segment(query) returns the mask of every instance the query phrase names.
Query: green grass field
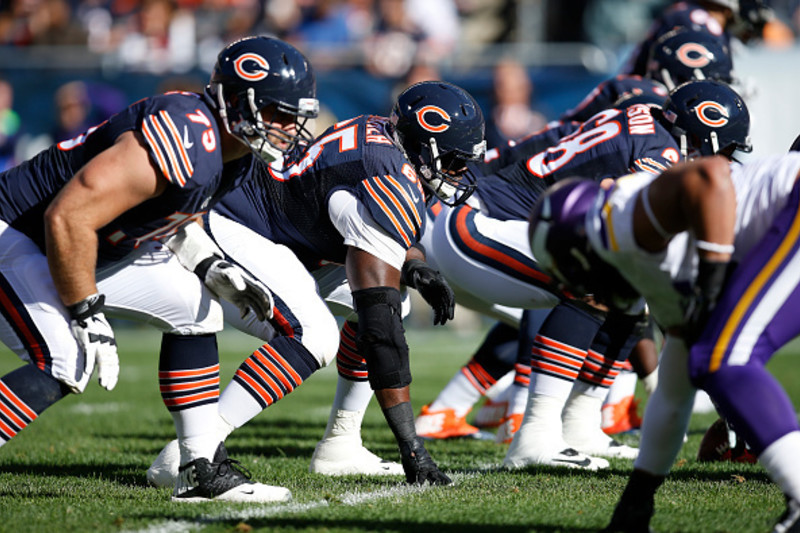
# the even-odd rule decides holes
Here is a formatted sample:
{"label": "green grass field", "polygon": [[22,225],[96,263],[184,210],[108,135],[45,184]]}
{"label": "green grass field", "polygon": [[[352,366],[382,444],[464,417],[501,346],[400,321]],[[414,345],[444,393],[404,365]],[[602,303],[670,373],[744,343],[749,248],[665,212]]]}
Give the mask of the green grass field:
{"label": "green grass field", "polygon": [[[451,487],[406,487],[399,477],[387,479],[360,477],[329,478],[307,473],[310,456],[325,427],[336,380],[335,368],[322,369],[294,393],[233,434],[227,442],[230,454],[250,469],[258,481],[286,486],[294,493],[293,503],[266,505],[170,503],[170,490],[147,487],[145,472],[153,458],[174,433],[171,419],[161,402],[156,381],[158,337],[149,328],[118,333],[123,370],[118,387],[110,394],[93,382],[85,394],[59,402],[0,451],[0,531],[26,532],[141,531],[145,532],[232,531],[434,531],[443,532],[496,531],[596,531],[605,526],[632,467],[632,461],[614,459],[609,470],[598,473],[542,468],[511,472],[498,470],[506,447],[485,441],[432,442],[428,447],[435,459],[456,481]],[[693,460],[704,430],[716,418],[712,414],[693,417],[689,438],[672,473],[658,494],[652,527],[661,532],[767,532],[784,508],[782,495],[758,465],[722,464],[702,465]],[[414,380],[412,396],[415,409],[430,401],[477,345],[482,331],[462,336],[447,328],[409,332]],[[374,401],[364,421],[364,442],[375,452],[387,458],[399,458],[393,439]],[[256,343],[241,334],[226,334],[220,338],[224,383]],[[800,374],[794,348],[780,353],[769,366],[799,402]],[[0,375],[20,365],[18,358],[4,351],[0,355]],[[636,437],[626,437],[627,444],[636,444]]]}

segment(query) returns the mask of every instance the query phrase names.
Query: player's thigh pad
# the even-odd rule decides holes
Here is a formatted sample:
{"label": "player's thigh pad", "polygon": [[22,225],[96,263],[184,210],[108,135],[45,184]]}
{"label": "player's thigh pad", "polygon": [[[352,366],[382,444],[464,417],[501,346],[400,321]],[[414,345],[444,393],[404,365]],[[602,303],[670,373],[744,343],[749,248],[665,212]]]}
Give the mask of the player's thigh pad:
{"label": "player's thigh pad", "polygon": [[71,331],[66,309],[61,303],[51,277],[46,257],[29,238],[0,221],[0,291],[4,297],[0,301],[0,340],[23,360],[33,364],[59,381],[77,386],[82,390],[86,385],[92,373],[83,374],[85,359]]}
{"label": "player's thigh pad", "polygon": [[98,290],[106,296],[106,315],[152,325],[163,332],[184,335],[194,335],[221,332],[223,325],[223,314],[219,301],[204,285],[196,275],[183,267],[169,249],[157,242],[151,241],[144,244],[122,261],[98,272]]}
{"label": "player's thigh pad", "polygon": [[316,282],[293,252],[288,247],[274,243],[246,227],[212,211],[209,220],[210,230],[219,247],[240,266],[267,286],[274,296],[276,309],[271,327],[255,320],[241,321],[237,308],[225,305],[225,320],[245,332],[265,340],[271,339],[275,334],[292,335],[301,342],[317,360],[321,366],[325,366],[335,359],[339,343],[339,330],[335,319],[318,293]]}
{"label": "player's thigh pad", "polygon": [[533,283],[529,274],[536,269],[527,238],[527,221],[515,220],[502,221],[488,217],[477,211],[473,219],[475,225],[464,229],[469,235],[453,236],[451,222],[461,209],[454,209],[440,214],[436,219],[431,238],[432,243],[427,253],[435,258],[435,262],[446,279],[488,302],[510,307],[527,308],[552,307],[558,303],[558,297]]}

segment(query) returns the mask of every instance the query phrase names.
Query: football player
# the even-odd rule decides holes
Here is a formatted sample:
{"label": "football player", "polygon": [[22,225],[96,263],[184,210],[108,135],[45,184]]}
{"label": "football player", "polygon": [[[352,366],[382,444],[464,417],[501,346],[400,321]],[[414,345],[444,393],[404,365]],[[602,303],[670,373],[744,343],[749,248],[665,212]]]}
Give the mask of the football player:
{"label": "football player", "polygon": [[[641,173],[622,178],[606,191],[590,180],[566,180],[544,194],[533,210],[530,227],[531,247],[543,268],[578,294],[601,289],[604,293],[629,294],[631,288],[646,300],[653,317],[667,333],[661,359],[659,386],[648,403],[642,431],[641,451],[606,532],[647,531],[654,508],[654,494],[664,480],[684,441],[696,387],[705,390],[786,495],[787,508],[773,531],[795,531],[800,515],[800,474],[795,463],[800,444],[800,430],[792,404],[782,388],[764,367],[774,352],[800,333],[793,315],[800,285],[794,261],[797,257],[797,230],[800,208],[800,155],[792,153],[738,165],[721,158],[706,158],[674,168],[657,177]],[[611,272],[617,275],[598,277],[595,272]]]}
{"label": "football player", "polygon": [[[540,195],[539,183],[572,175],[580,165],[599,179],[623,173],[639,161],[643,162],[641,167],[657,173],[681,158],[680,152],[708,149],[702,139],[717,137],[716,149],[729,153],[736,145],[746,149],[747,125],[742,128],[741,120],[748,121],[746,107],[730,88],[717,82],[705,81],[689,84],[674,92],[665,112],[687,129],[676,128],[674,123],[663,118],[655,119],[645,105],[603,112],[560,145],[525,159],[493,176],[479,177],[480,211],[469,212],[465,206],[451,211],[449,223],[440,225],[441,216],[437,217],[430,256],[456,291],[460,302],[466,302],[462,295],[465,291],[476,301],[497,302],[516,307],[533,307],[532,302],[541,307],[550,297],[552,305],[559,299],[548,291],[546,278],[537,278],[536,265],[523,243],[514,245],[510,237],[513,231],[502,229],[525,221],[524,210]],[[544,323],[550,328],[539,332],[533,371],[537,387],[548,390],[541,400],[553,404],[551,409],[537,408],[541,435],[529,436],[524,444],[512,445],[506,461],[524,463],[535,455],[535,462],[547,462],[560,451],[551,446],[537,451],[545,441],[568,449],[567,443],[595,453],[632,453],[628,449],[615,446],[612,440],[600,434],[599,425],[578,422],[600,416],[600,406],[590,409],[584,398],[583,416],[570,416],[563,433],[571,438],[561,441],[561,411],[577,377],[582,375],[578,386],[590,391],[598,402],[618,369],[620,362],[603,360],[601,346],[594,347],[592,356],[587,360],[586,353],[600,323],[566,303]],[[697,117],[693,105],[711,98],[710,93],[718,93],[715,100],[731,107],[731,127],[709,131]],[[661,139],[647,146],[648,135],[638,139],[633,124],[624,125],[641,113],[652,120],[651,136]],[[517,363],[520,394],[524,396],[531,372],[530,360]],[[547,339],[559,339],[561,347],[573,347],[557,366],[548,360],[555,344]],[[513,402],[507,423],[520,425],[525,400]],[[527,286],[538,287],[543,295],[538,299],[522,289]],[[596,141],[595,145],[578,148],[575,139]],[[644,145],[655,151],[650,158],[637,158],[631,154],[647,155]],[[435,425],[419,417],[417,422],[436,432]],[[621,127],[611,132],[603,125],[620,121]],[[552,175],[546,172],[548,157],[555,162]],[[602,131],[611,141],[604,147]],[[579,340],[579,323],[586,324]],[[500,375],[488,374],[495,381],[503,374],[499,366]],[[604,157],[603,166],[592,166]],[[530,180],[541,173],[545,179]],[[441,413],[427,412],[432,415],[442,418]],[[516,428],[512,426],[506,433],[512,434]],[[580,370],[586,360],[586,370]]]}
{"label": "football player", "polygon": [[[449,201],[458,193],[468,195],[474,187],[464,175],[467,161],[481,159],[485,150],[483,117],[477,103],[463,89],[444,82],[420,82],[401,93],[389,118],[368,115],[342,121],[322,133],[313,143],[278,165],[268,166],[255,162],[247,172],[255,176],[242,188],[227,195],[205,220],[208,233],[221,252],[268,286],[275,300],[273,315],[268,324],[244,323],[233,316],[234,325],[269,341],[246,359],[220,397],[218,412],[207,415],[217,420],[213,434],[206,435],[207,442],[217,442],[297,387],[336,356],[339,338],[332,315],[319,311],[324,305],[316,293],[314,281],[303,268],[317,269],[322,262],[344,264],[352,302],[339,302],[355,311],[343,331],[348,361],[339,358],[339,368],[353,375],[369,376],[367,381],[353,382],[348,400],[338,403],[343,393],[338,393],[325,439],[315,452],[316,463],[338,463],[334,472],[325,464],[316,465],[327,473],[345,473],[357,460],[365,461],[359,472],[375,473],[387,466],[361,446],[360,436],[349,440],[342,430],[361,421],[373,389],[387,421],[398,442],[403,470],[409,483],[449,484],[449,478],[437,468],[415,431],[409,392],[411,374],[402,320],[400,284],[416,288],[435,305],[439,323],[452,317],[454,303],[446,285],[437,284],[416,245],[425,228],[424,208],[429,197]],[[189,239],[168,243],[189,269],[195,270],[209,257]],[[167,449],[152,467],[153,474],[177,468]]]}
{"label": "football player", "polygon": [[733,68],[732,61],[728,48],[705,32],[680,27],[666,33],[657,39],[651,48],[647,64],[646,77],[659,82],[670,90],[687,81],[709,79],[721,81],[729,84],[733,82],[732,72]]}
{"label": "football player", "polygon": [[[0,446],[8,441],[51,405],[71,393],[82,393],[96,366],[101,387],[112,390],[118,381],[119,366],[114,334],[104,314],[104,299],[98,282],[113,272],[130,272],[142,249],[149,248],[154,240],[168,237],[195,220],[248,177],[238,169],[248,155],[270,162],[292,148],[303,134],[303,122],[316,114],[315,82],[309,65],[297,50],[280,40],[256,36],[233,43],[220,52],[217,66],[205,94],[171,93],[143,99],[76,138],[58,144],[0,176],[0,234],[7,244],[0,260],[4,293],[0,338],[28,364],[0,378]],[[207,498],[254,501],[271,487],[252,482],[234,467],[220,443],[206,449],[188,447],[192,482],[185,492],[175,494],[176,499]],[[216,327],[213,309],[206,305],[201,327],[210,329],[208,335],[193,337],[191,360],[170,354],[161,361],[162,373],[176,378],[161,389],[172,393],[189,388],[191,379],[181,385],[179,377],[191,376],[202,366],[207,380],[202,402],[215,404],[214,375],[219,362],[213,333]],[[209,290],[237,301],[242,311],[263,317],[270,312],[269,292],[245,280],[244,272],[222,259],[206,265],[206,288],[191,280],[195,292],[210,298]],[[199,401],[197,391],[184,395],[185,401]]]}
{"label": "football player", "polygon": [[728,50],[730,49],[730,33],[729,29],[739,11],[739,0],[690,0],[676,2],[669,6],[664,11],[652,24],[645,39],[638,45],[622,70],[623,73],[645,76],[647,72],[648,59],[654,44],[661,36],[678,28],[685,28],[705,33],[711,39],[718,41],[719,45]]}

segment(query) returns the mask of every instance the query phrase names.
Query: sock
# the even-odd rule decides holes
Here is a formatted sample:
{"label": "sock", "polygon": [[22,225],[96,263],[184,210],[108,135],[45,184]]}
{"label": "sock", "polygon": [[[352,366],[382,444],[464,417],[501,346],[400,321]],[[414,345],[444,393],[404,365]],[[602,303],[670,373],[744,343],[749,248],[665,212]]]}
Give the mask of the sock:
{"label": "sock", "polygon": [[608,390],[600,387],[593,386],[583,382],[577,381],[570,394],[562,413],[563,435],[564,440],[578,449],[600,449],[609,445],[613,439],[605,434],[601,428],[601,412],[602,400]]}
{"label": "sock", "polygon": [[7,374],[0,379],[0,448],[33,421],[50,406],[69,394],[69,389],[51,376],[40,370],[32,364],[28,364]]}
{"label": "sock", "polygon": [[473,360],[462,368],[458,373],[454,375],[430,406],[430,411],[436,411],[447,408],[452,408],[457,417],[465,417],[487,389],[486,385],[485,374],[482,374],[481,369]]}
{"label": "sock", "polygon": [[606,397],[604,401],[604,405],[614,405],[629,397],[634,396],[638,378],[635,372],[623,369],[617,376],[614,382],[608,390]]}
{"label": "sock", "polygon": [[257,350],[240,365],[231,382],[225,389],[220,399],[219,412],[222,417],[235,427],[240,427],[259,413],[297,388],[320,367],[316,359],[299,341],[292,337],[281,336],[274,339]]}
{"label": "sock", "polygon": [[163,401],[173,418],[179,442],[182,466],[200,457],[211,460],[221,440],[217,434],[219,386],[219,361],[215,334],[186,336],[171,334],[163,334],[159,364],[159,384]]}
{"label": "sock", "polygon": [[800,463],[796,460],[800,445],[800,432],[792,431],[773,442],[757,457],[768,472],[773,481],[778,485],[785,494],[795,500],[800,502]]}

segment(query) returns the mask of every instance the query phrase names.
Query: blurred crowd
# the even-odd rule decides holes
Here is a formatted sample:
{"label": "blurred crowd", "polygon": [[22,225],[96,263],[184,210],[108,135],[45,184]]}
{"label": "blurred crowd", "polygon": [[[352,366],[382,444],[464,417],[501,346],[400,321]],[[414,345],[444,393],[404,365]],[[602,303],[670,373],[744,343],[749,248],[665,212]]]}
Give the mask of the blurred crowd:
{"label": "blurred crowd", "polygon": [[[645,34],[650,23],[669,2],[662,0],[0,0],[0,56],[16,47],[70,47],[72,56],[89,53],[111,59],[120,70],[164,76],[164,89],[199,90],[202,86],[194,74],[198,70],[210,71],[219,50],[231,40],[257,33],[276,35],[294,44],[309,56],[318,72],[357,68],[378,79],[388,79],[400,87],[417,80],[438,78],[455,55],[496,46],[534,43],[581,42],[609,48],[631,46]],[[491,69],[491,108],[487,110],[487,138],[492,146],[541,128],[548,120],[535,106],[535,89],[528,65],[501,54]],[[69,138],[129,103],[121,89],[94,81],[82,80],[65,83],[53,94],[54,122],[43,143]],[[771,0],[768,20],[757,37],[772,47],[791,46],[800,34],[800,0]],[[22,122],[14,111],[14,88],[4,80],[3,61],[0,57],[0,170],[13,163]],[[39,147],[35,142],[16,160]]]}

